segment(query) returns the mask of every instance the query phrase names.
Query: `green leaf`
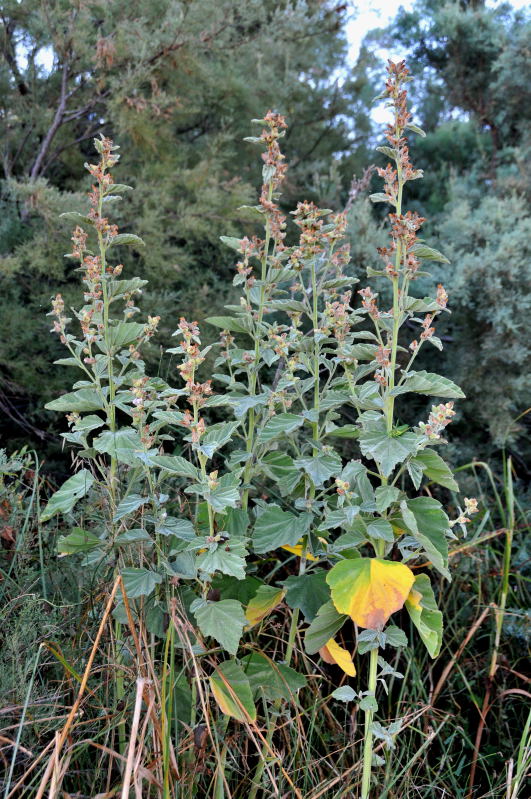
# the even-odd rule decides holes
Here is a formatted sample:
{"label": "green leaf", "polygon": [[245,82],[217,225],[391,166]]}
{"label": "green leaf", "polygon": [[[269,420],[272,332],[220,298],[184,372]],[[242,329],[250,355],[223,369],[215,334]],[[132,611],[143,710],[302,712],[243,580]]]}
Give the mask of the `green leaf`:
{"label": "green leaf", "polygon": [[286,593],[285,599],[288,606],[292,609],[301,609],[306,621],[311,622],[315,618],[320,607],[330,600],[330,590],[326,580],[326,570],[320,570],[311,573],[299,575],[293,575],[287,578],[283,583]]}
{"label": "green leaf", "polygon": [[426,137],[426,134],[421,128],[414,124],[410,123],[407,123],[405,127],[410,130],[416,133],[422,137]]}
{"label": "green leaf", "polygon": [[288,455],[278,450],[266,454],[261,462],[261,466],[268,477],[276,482],[282,496],[286,496],[292,493],[301,479],[301,472],[295,468],[293,459]]}
{"label": "green leaf", "polygon": [[82,529],[78,527],[74,527],[68,535],[59,537],[57,545],[57,552],[63,555],[82,553],[101,548],[103,543],[98,537],[91,532]]}
{"label": "green leaf", "polygon": [[249,680],[241,666],[235,660],[228,660],[218,665],[216,669],[209,679],[212,692],[223,713],[230,716],[243,723],[256,720],[256,709]]}
{"label": "green leaf", "polygon": [[110,327],[108,333],[107,340],[99,343],[98,345],[103,352],[115,352],[125,348],[139,339],[143,337],[145,330],[145,325],[139,323],[122,321],[117,324]]}
{"label": "green leaf", "polygon": [[403,519],[412,536],[420,543],[435,568],[450,581],[451,577],[448,569],[448,545],[446,533],[450,528],[448,518],[440,503],[431,497],[419,497],[411,500],[404,501],[400,505]]}
{"label": "green leaf", "polygon": [[443,630],[443,615],[437,607],[433,590],[429,578],[426,574],[420,574],[416,578],[405,606],[429,653],[432,658],[437,657],[441,649]]}
{"label": "green leaf", "polygon": [[374,519],[367,524],[367,531],[369,536],[374,539],[380,539],[389,543],[394,543],[394,537],[393,528],[389,522],[384,519]]}
{"label": "green leaf", "polygon": [[89,415],[80,418],[75,424],[74,429],[79,432],[87,433],[104,425],[106,423],[101,418],[95,415]]}
{"label": "green leaf", "polygon": [[200,630],[203,635],[212,637],[227,651],[231,654],[236,654],[243,630],[247,622],[241,603],[235,600],[229,599],[213,602],[202,599],[196,599],[191,606],[191,610],[195,617]]}
{"label": "green leaf", "polygon": [[88,470],[82,469],[69,479],[65,481],[59,490],[53,494],[40,517],[40,521],[44,522],[48,520],[58,513],[67,513],[71,511],[79,499],[83,497],[87,494],[94,482],[94,477]]}
{"label": "green leaf", "polygon": [[283,510],[276,505],[270,505],[257,519],[252,535],[252,543],[254,551],[258,554],[262,554],[286,545],[294,546],[307,531],[312,518],[305,514],[298,516]]}
{"label": "green leaf", "polygon": [[230,332],[245,333],[249,332],[243,321],[233,317],[225,316],[213,316],[211,317],[207,317],[204,321],[215,327],[230,331]]}
{"label": "green leaf", "polygon": [[257,440],[259,444],[267,443],[277,438],[292,433],[302,425],[304,421],[303,417],[290,413],[283,413],[272,417],[260,431]]}
{"label": "green leaf", "polygon": [[130,294],[139,290],[148,283],[148,281],[135,276],[134,278],[122,280],[110,280],[107,284],[107,290],[109,299],[117,299],[122,297],[126,294]]}
{"label": "green leaf", "polygon": [[114,246],[123,245],[127,245],[131,246],[141,247],[145,246],[145,242],[138,236],[133,234],[129,234],[119,234],[113,238],[110,242],[108,246],[109,248]]}
{"label": "green leaf", "polygon": [[198,446],[198,450],[204,454],[209,458],[219,449],[225,445],[231,438],[240,425],[239,421],[234,422],[224,422],[209,426],[208,430],[201,440]]}
{"label": "green leaf", "polygon": [[237,419],[243,418],[248,411],[253,408],[265,405],[268,399],[268,394],[260,394],[255,396],[235,397],[226,397],[230,406],[233,410],[234,414]]}
{"label": "green leaf", "polygon": [[119,504],[114,515],[113,521],[116,522],[125,516],[135,511],[147,502],[148,502],[148,498],[135,494],[130,494],[123,499]]}
{"label": "green leaf", "polygon": [[454,477],[450,468],[438,453],[431,448],[422,450],[412,459],[412,464],[418,464],[422,469],[427,478],[452,491],[460,491],[459,486]]}
{"label": "green leaf", "polygon": [[315,487],[320,487],[330,478],[339,474],[342,469],[342,461],[338,454],[333,452],[328,454],[320,453],[313,457],[301,458],[294,461],[294,465],[298,468],[303,470],[311,479]]}
{"label": "green leaf", "polygon": [[219,236],[222,243],[239,253],[241,252],[241,240],[235,237],[223,236]]}
{"label": "green leaf", "polygon": [[115,431],[108,430],[103,432],[93,441],[92,445],[97,452],[106,454],[122,463],[129,465],[134,465],[138,462],[134,453],[143,451],[143,446],[138,433],[134,428],[123,428]]}
{"label": "green leaf", "polygon": [[213,578],[211,585],[212,589],[219,591],[221,599],[232,599],[236,600],[242,604],[247,605],[251,598],[255,595],[262,584],[260,580],[251,575],[247,575],[243,581],[236,578],[220,574],[216,574]]}
{"label": "green leaf", "polygon": [[59,217],[67,220],[75,222],[78,224],[88,224],[92,226],[94,223],[90,217],[75,211],[60,213]]}
{"label": "green leaf", "polygon": [[124,184],[112,184],[106,187],[106,193],[117,194],[123,194],[128,191],[132,191],[134,187]]}
{"label": "green leaf", "polygon": [[338,701],[347,703],[353,701],[357,698],[357,694],[351,686],[345,685],[337,688],[332,692],[331,696]]}
{"label": "green leaf", "polygon": [[88,412],[103,409],[104,405],[101,396],[95,389],[88,388],[84,388],[73,392],[67,393],[58,398],[47,403],[44,407],[49,410],[64,412]]}
{"label": "green leaf", "polygon": [[142,542],[152,542],[152,538],[146,530],[142,528],[131,528],[118,535],[115,540],[115,544],[120,545],[125,545],[134,544]]}
{"label": "green leaf", "polygon": [[121,571],[121,576],[123,581],[125,593],[129,599],[134,599],[143,596],[148,596],[153,592],[156,585],[162,583],[162,576],[156,572],[148,569],[136,568],[126,568]]}
{"label": "green leaf", "polygon": [[364,431],[360,436],[359,441],[361,450],[364,455],[373,459],[379,464],[383,475],[389,477],[396,465],[402,462],[416,451],[419,445],[424,441],[423,437],[412,432],[407,432],[399,436],[390,435],[383,431]]}
{"label": "green leaf", "polygon": [[376,510],[380,513],[384,513],[392,504],[396,502],[400,494],[399,489],[393,486],[386,485],[384,486],[380,486],[375,489]]}
{"label": "green leaf", "polygon": [[412,392],[445,398],[464,398],[465,396],[461,389],[449,379],[433,373],[429,373],[425,371],[411,372],[403,384],[389,391],[391,396],[397,396],[404,393]]}
{"label": "green leaf", "polygon": [[437,250],[420,243],[415,243],[411,250],[417,258],[445,263],[449,264],[450,262],[444,255]]}
{"label": "green leaf", "polygon": [[338,613],[332,601],[328,601],[319,609],[317,614],[306,631],[304,639],[304,643],[305,649],[308,654],[315,654],[332,638],[344,624],[349,616]]}
{"label": "green leaf", "polygon": [[236,539],[230,539],[226,541],[210,545],[206,552],[202,553],[197,557],[196,564],[197,568],[208,574],[213,574],[216,572],[221,572],[227,575],[235,577],[240,580],[245,579],[245,557],[247,554],[244,541]]}
{"label": "green leaf", "polygon": [[238,479],[236,476],[230,473],[226,473],[219,479],[218,483],[215,487],[204,494],[206,500],[216,512],[222,512],[229,508],[234,508],[240,502],[240,493]]}
{"label": "green leaf", "polygon": [[191,462],[180,456],[170,455],[155,455],[150,458],[151,463],[172,475],[195,479],[199,479],[199,471]]}
{"label": "green leaf", "polygon": [[180,540],[187,541],[193,541],[196,537],[195,531],[191,521],[187,519],[168,516],[163,520],[159,522],[155,530],[162,535],[167,536],[173,535]]}
{"label": "green leaf", "polygon": [[343,438],[354,439],[359,437],[360,433],[360,429],[357,425],[351,424],[347,424],[339,427],[336,427],[326,432],[327,437]]}
{"label": "green leaf", "polygon": [[249,680],[254,697],[258,699],[264,694],[267,699],[274,702],[280,700],[293,701],[296,694],[307,685],[306,678],[290,667],[273,661],[261,652],[254,652],[241,659],[242,668]]}
{"label": "green leaf", "polygon": [[396,648],[407,647],[408,643],[407,637],[403,630],[393,625],[389,625],[384,631],[385,639],[385,644]]}
{"label": "green leaf", "polygon": [[388,203],[394,206],[394,204],[391,200],[385,193],[381,192],[377,192],[370,195],[369,196],[370,201],[374,203],[381,203],[379,202]]}

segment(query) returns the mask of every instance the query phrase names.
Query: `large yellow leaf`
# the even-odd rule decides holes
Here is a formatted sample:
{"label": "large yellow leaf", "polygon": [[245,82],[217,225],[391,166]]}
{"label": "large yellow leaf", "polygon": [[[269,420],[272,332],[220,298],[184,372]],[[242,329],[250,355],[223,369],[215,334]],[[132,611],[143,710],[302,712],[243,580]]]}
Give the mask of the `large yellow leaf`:
{"label": "large yellow leaf", "polygon": [[392,613],[402,608],[408,596],[415,579],[412,571],[405,564],[377,558],[356,558],[342,561],[335,565],[327,575],[327,581],[330,586],[332,601],[339,613],[348,614],[359,627],[374,629],[382,629]]}
{"label": "large yellow leaf", "polygon": [[356,673],[355,667],[352,661],[352,656],[347,650],[342,647],[332,638],[319,650],[319,654],[324,661],[329,664],[336,664],[348,675],[354,677]]}

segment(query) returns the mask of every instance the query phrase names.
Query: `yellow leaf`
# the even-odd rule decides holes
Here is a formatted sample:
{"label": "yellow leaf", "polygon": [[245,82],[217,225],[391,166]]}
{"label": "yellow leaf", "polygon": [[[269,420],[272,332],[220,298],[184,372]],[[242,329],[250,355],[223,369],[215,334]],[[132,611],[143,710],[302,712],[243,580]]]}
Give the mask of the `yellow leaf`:
{"label": "yellow leaf", "polygon": [[[290,552],[298,556],[298,557],[302,557],[303,551],[303,547],[302,540],[301,538],[300,542],[293,546],[287,545],[283,545],[281,548]],[[319,559],[307,551],[306,553],[306,559],[309,561],[316,561]]]}
{"label": "yellow leaf", "polygon": [[422,599],[422,593],[421,593],[413,588],[410,592],[408,596],[406,601],[411,607],[411,608],[420,612],[422,611],[422,607],[420,603]]}
{"label": "yellow leaf", "polygon": [[326,663],[338,665],[347,675],[354,677],[356,673],[355,667],[352,661],[352,656],[347,650],[342,647],[332,638],[318,651],[321,657]]}
{"label": "yellow leaf", "polygon": [[274,609],[282,602],[285,594],[285,590],[273,586],[263,585],[258,588],[256,595],[250,601],[245,611],[245,615],[249,623],[246,628],[247,630],[261,621]]}
{"label": "yellow leaf", "polygon": [[403,607],[415,580],[413,573],[405,564],[377,558],[355,558],[341,561],[332,568],[326,577],[331,589],[331,598],[338,612],[349,615],[358,626],[373,629],[381,629],[392,614]]}

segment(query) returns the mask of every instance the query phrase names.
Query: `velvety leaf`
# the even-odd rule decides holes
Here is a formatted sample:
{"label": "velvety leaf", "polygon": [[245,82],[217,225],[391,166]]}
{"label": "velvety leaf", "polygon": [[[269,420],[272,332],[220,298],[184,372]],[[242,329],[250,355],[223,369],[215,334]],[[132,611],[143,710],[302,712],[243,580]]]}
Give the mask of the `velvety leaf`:
{"label": "velvety leaf", "polygon": [[135,511],[147,502],[148,502],[148,498],[135,494],[128,494],[119,504],[114,515],[113,520],[118,521],[125,516]]}
{"label": "velvety leaf", "polygon": [[193,602],[191,610],[195,617],[200,630],[203,635],[212,637],[227,651],[231,654],[236,654],[243,630],[247,622],[241,603],[231,599],[226,599],[215,602],[198,599]]}
{"label": "velvety leaf", "polygon": [[291,609],[300,608],[307,622],[311,622],[315,617],[320,607],[330,600],[330,590],[326,580],[327,571],[321,570],[306,574],[289,576],[283,583],[286,593],[286,602]]}
{"label": "velvety leaf", "polygon": [[57,545],[57,551],[62,555],[82,553],[101,548],[104,542],[91,532],[75,526],[68,535],[59,537]]}
{"label": "velvety leaf", "polygon": [[364,431],[360,436],[359,441],[361,450],[364,455],[373,459],[379,464],[383,475],[388,478],[396,466],[415,452],[422,441],[423,437],[412,432],[407,432],[398,436],[394,436],[382,431]]}
{"label": "velvety leaf", "polygon": [[303,417],[290,413],[282,413],[275,416],[268,420],[262,430],[260,430],[257,441],[260,444],[268,443],[276,438],[292,433],[302,425],[304,421]]}
{"label": "velvety leaf", "polygon": [[400,494],[399,489],[394,486],[387,485],[383,485],[376,488],[375,491],[376,508],[379,513],[384,513],[392,504],[396,502]]}
{"label": "velvety leaf", "polygon": [[119,234],[112,239],[111,240],[108,246],[110,247],[114,246],[123,245],[141,247],[145,246],[145,242],[138,236],[134,234],[124,233],[126,234]]}
{"label": "velvety leaf", "polygon": [[208,574],[212,574],[217,571],[241,579],[245,579],[245,568],[246,564],[245,559],[247,552],[244,541],[236,539],[231,539],[221,543],[211,544],[206,552],[199,554],[196,561],[197,568]]}
{"label": "velvety leaf", "polygon": [[109,430],[105,431],[95,438],[92,445],[96,451],[103,454],[107,454],[121,463],[128,465],[134,465],[138,462],[134,453],[143,451],[143,446],[138,433],[134,428],[123,428],[115,431]]}
{"label": "velvety leaf", "polygon": [[465,396],[461,389],[452,381],[447,378],[434,373],[430,373],[425,371],[411,372],[402,385],[398,386],[390,391],[390,396],[397,396],[404,393],[411,392],[444,398],[464,398]]}
{"label": "velvety leaf", "polygon": [[358,558],[340,561],[328,572],[327,581],[331,589],[332,601],[338,613],[348,614],[358,626],[373,629],[382,628],[393,613],[402,608],[414,581],[414,575],[405,564],[378,558]]}
{"label": "velvety leaf", "polygon": [[339,631],[347,619],[347,615],[338,613],[332,601],[328,601],[321,607],[305,633],[304,640],[305,651],[309,654],[315,654]]}
{"label": "velvety leaf", "polygon": [[338,701],[347,703],[353,701],[357,698],[357,694],[352,688],[351,686],[345,685],[339,687],[332,692],[331,696]]}
{"label": "velvety leaf", "polygon": [[418,452],[416,456],[412,459],[412,463],[418,463],[423,470],[426,477],[436,483],[452,491],[459,492],[459,487],[454,477],[450,468],[439,454],[429,447]]}
{"label": "velvety leaf", "polygon": [[286,545],[294,546],[307,531],[311,518],[305,514],[298,516],[283,510],[276,505],[270,505],[257,519],[252,535],[252,544],[255,552],[261,554]]}
{"label": "velvety leaf", "polygon": [[260,652],[254,652],[241,659],[242,668],[249,680],[254,697],[258,699],[264,694],[271,702],[280,700],[293,701],[296,695],[307,683],[306,678],[292,668],[280,663],[271,660],[265,655]]}
{"label": "velvety leaf", "polygon": [[440,503],[435,499],[428,497],[420,497],[400,503],[402,516],[407,527],[412,536],[419,542],[436,569],[449,580],[452,579],[448,570],[448,542],[445,534],[449,529],[449,520]]}
{"label": "velvety leaf", "polygon": [[235,660],[228,660],[219,664],[209,679],[212,692],[222,712],[243,723],[256,720],[256,708],[253,701],[252,692],[249,680],[241,666]]}
{"label": "velvety leaf", "polygon": [[199,475],[198,469],[189,461],[181,456],[169,455],[155,455],[150,458],[151,463],[172,475],[191,478],[192,479],[198,479]]}
{"label": "velvety leaf", "polygon": [[192,522],[189,519],[166,516],[164,519],[159,521],[156,528],[156,532],[162,535],[167,536],[173,535],[180,540],[187,541],[192,541],[196,536]]}
{"label": "velvety leaf", "polygon": [[240,425],[239,421],[235,422],[224,422],[209,426],[206,434],[202,437],[197,449],[211,459],[214,453],[228,442],[233,436],[235,432]]}
{"label": "velvety leaf", "polygon": [[280,451],[274,451],[269,453],[262,459],[261,464],[266,474],[278,484],[281,495],[286,496],[292,493],[301,479],[301,475],[300,470],[296,469],[292,458],[288,455]]}
{"label": "velvety leaf", "polygon": [[211,317],[207,317],[204,321],[214,326],[231,332],[244,333],[248,332],[247,328],[243,323],[243,321],[233,317],[225,316],[215,316]]}
{"label": "velvety leaf", "polygon": [[87,494],[94,482],[94,477],[88,470],[82,469],[63,483],[60,489],[53,494],[41,515],[40,521],[44,522],[48,520],[58,513],[67,513],[71,511],[79,499],[83,497]]}
{"label": "velvety leaf", "polygon": [[249,602],[245,612],[245,615],[248,621],[247,630],[260,622],[280,604],[284,597],[285,593],[284,589],[268,585],[261,585],[255,595]]}
{"label": "velvety leaf", "polygon": [[301,458],[294,461],[294,465],[298,468],[303,470],[311,479],[315,487],[320,487],[329,479],[333,476],[337,476],[342,471],[342,462],[340,456],[336,453],[318,453],[316,456]]}
{"label": "velvety leaf", "polygon": [[371,520],[367,525],[367,531],[369,536],[374,539],[380,539],[392,544],[395,541],[393,529],[390,523],[383,518]]}
{"label": "velvety leaf", "polygon": [[427,246],[419,242],[413,245],[412,251],[417,258],[449,264],[451,262],[441,253],[435,249]]}
{"label": "velvety leaf", "polygon": [[60,397],[46,404],[45,408],[49,410],[64,412],[88,412],[103,409],[104,405],[101,397],[95,389],[87,388],[83,388],[76,391],[64,394]]}
{"label": "velvety leaf", "polygon": [[442,642],[443,626],[443,615],[437,607],[432,587],[429,578],[426,574],[419,574],[416,578],[410,593],[406,601],[405,606],[431,657],[435,658],[439,654]]}
{"label": "velvety leaf", "polygon": [[137,568],[130,567],[122,570],[121,574],[126,594],[129,599],[134,599],[143,596],[148,596],[153,592],[156,585],[162,583],[162,576],[156,572],[149,569]]}

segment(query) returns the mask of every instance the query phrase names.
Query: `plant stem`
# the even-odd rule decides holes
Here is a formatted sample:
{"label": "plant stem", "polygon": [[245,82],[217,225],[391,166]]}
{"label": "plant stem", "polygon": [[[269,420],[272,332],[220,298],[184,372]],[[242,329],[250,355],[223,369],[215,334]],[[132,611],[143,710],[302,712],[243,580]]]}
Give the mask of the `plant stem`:
{"label": "plant stem", "polygon": [[[361,799],[369,799],[372,764],[373,748],[373,740],[372,725],[375,712],[371,709],[365,711],[365,728],[364,739],[362,780]],[[369,679],[368,686],[369,696],[375,697],[377,677],[378,647],[370,651]]]}
{"label": "plant stem", "polygon": [[[249,396],[254,397],[256,393],[257,375],[260,356],[260,339],[264,310],[268,255],[271,235],[269,218],[266,217],[266,223],[264,247],[264,251],[261,263],[261,278],[260,297],[256,327],[254,359],[249,379]],[[251,475],[255,425],[255,410],[252,406],[249,410],[248,424],[246,440],[246,451],[249,457],[246,463],[243,480],[245,488],[242,498],[242,509],[247,511],[249,490],[249,483]],[[273,191],[273,184],[270,180],[268,190],[268,201],[271,202]]]}

